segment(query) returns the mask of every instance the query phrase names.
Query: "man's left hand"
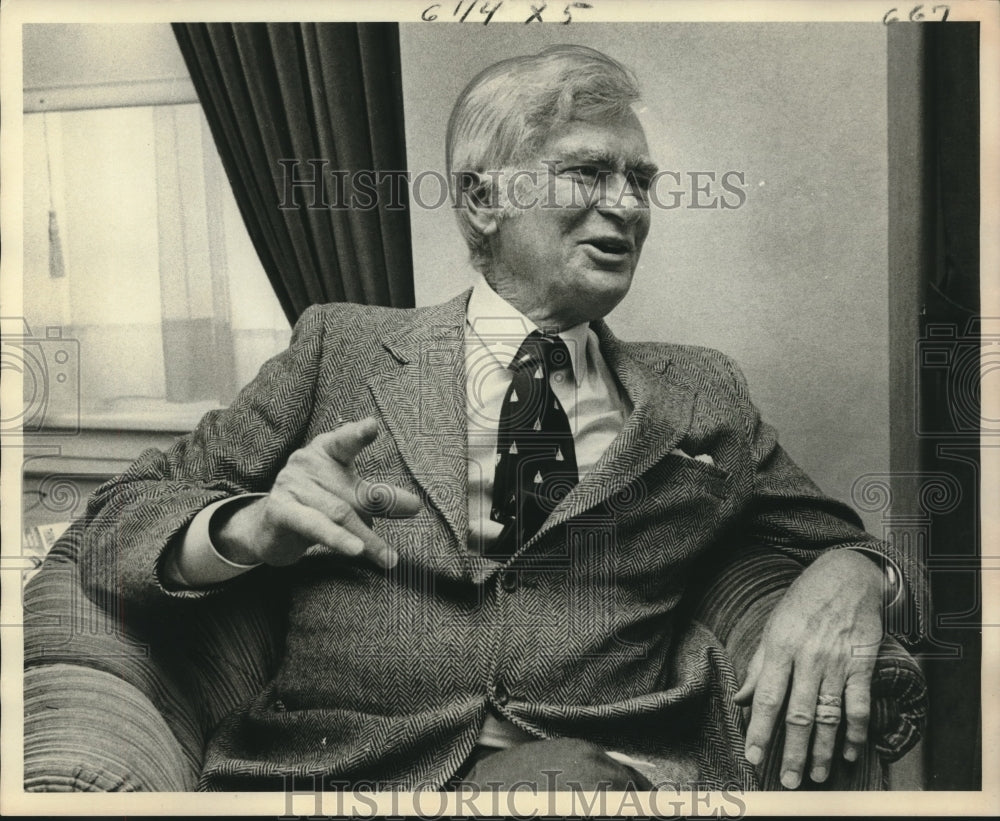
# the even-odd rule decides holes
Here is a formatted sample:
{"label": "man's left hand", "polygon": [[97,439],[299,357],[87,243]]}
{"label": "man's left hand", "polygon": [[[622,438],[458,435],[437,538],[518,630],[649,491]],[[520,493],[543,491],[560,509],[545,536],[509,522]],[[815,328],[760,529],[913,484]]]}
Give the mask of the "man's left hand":
{"label": "man's left hand", "polygon": [[771,615],[736,701],[741,705],[753,704],[746,742],[746,757],[754,766],[761,763],[787,695],[786,734],[781,769],[781,784],[790,790],[799,787],[811,745],[810,778],[821,783],[829,775],[839,723],[846,720],[846,739],[842,756],[850,762],[856,759],[866,741],[869,721],[871,679],[882,636],[882,572],[874,562],[856,550],[840,549],[823,554],[794,582]]}

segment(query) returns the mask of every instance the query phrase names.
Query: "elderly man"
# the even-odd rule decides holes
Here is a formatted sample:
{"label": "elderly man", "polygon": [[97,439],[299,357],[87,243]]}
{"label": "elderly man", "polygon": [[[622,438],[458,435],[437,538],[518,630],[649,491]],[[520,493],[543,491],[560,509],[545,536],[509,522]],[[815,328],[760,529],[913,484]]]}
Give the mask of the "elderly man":
{"label": "elderly man", "polygon": [[[210,789],[283,789],[292,776],[320,775],[331,785],[448,786],[460,779],[500,787],[530,779],[541,788],[690,782],[750,786],[776,724],[786,723],[781,782],[788,788],[827,778],[834,754],[853,761],[865,741],[873,652],[882,637],[883,595],[921,597],[919,574],[904,558],[863,532],[853,512],[823,495],[788,458],[754,408],[737,366],[715,350],[617,340],[602,320],[626,295],[650,226],[648,188],[655,172],[633,104],[639,97],[633,76],[617,62],[588,48],[566,46],[498,63],[475,78],[459,98],[447,130],[459,222],[480,277],[472,290],[441,306],[404,311],[345,304],[313,306],[299,320],[289,350],[268,363],[228,410],[213,412],[166,453],[150,452],[92,499],[83,566],[90,589],[125,596],[127,612],[141,615],[210,595],[224,608],[226,591],[254,574],[289,602],[284,659],[265,690],[222,722],[207,751],[201,786]],[[741,689],[712,634],[678,618],[677,605],[705,557],[722,564],[749,543],[770,545],[808,565],[777,607]],[[753,705],[748,729],[736,704]]]}

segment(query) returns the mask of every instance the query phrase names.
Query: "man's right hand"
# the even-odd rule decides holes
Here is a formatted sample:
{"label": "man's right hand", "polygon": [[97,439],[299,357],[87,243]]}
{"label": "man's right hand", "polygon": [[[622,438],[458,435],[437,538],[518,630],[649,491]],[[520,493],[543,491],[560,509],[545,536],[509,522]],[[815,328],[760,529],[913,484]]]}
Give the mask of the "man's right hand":
{"label": "man's right hand", "polygon": [[294,452],[276,478],[270,493],[213,524],[212,541],[218,551],[229,560],[241,564],[264,563],[281,567],[294,563],[313,546],[349,557],[365,555],[382,567],[392,567],[397,561],[397,553],[369,527],[373,516],[408,517],[415,515],[422,506],[419,498],[406,490],[382,484],[374,484],[358,477],[352,465],[358,454],[377,437],[377,422],[368,418],[357,422],[347,423],[333,431],[319,435],[306,446]]}

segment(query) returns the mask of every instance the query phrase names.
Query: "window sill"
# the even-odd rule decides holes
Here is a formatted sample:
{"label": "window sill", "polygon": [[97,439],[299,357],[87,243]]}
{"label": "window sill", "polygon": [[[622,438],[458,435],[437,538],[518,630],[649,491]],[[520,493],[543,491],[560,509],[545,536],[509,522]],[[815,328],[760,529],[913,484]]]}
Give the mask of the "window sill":
{"label": "window sill", "polygon": [[23,440],[24,459],[23,470],[25,477],[37,477],[54,475],[88,477],[107,479],[121,473],[144,451],[150,448],[163,449],[169,448],[180,433],[136,429],[130,430],[118,427],[114,429],[99,429],[95,428],[79,430],[51,428],[39,433],[25,433]]}
{"label": "window sill", "polygon": [[41,430],[30,434],[41,438],[62,437],[88,431],[138,432],[181,435],[194,429],[206,412],[222,408],[219,403],[211,401],[177,404],[144,400],[127,404],[120,401],[107,408],[85,410],[77,414],[54,412],[47,413]]}

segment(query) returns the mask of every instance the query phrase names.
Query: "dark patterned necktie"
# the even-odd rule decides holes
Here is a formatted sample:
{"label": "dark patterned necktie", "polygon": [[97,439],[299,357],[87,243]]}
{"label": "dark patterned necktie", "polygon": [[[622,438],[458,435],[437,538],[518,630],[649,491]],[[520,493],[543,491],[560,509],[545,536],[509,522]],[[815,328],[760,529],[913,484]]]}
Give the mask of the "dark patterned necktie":
{"label": "dark patterned necktie", "polygon": [[491,519],[505,526],[494,546],[486,555],[498,561],[505,561],[535,534],[558,503],[579,481],[573,437],[568,418],[551,387],[552,379],[570,379],[572,375],[570,356],[565,343],[560,338],[535,331],[528,335],[509,367],[514,377],[502,404],[499,422]]}

